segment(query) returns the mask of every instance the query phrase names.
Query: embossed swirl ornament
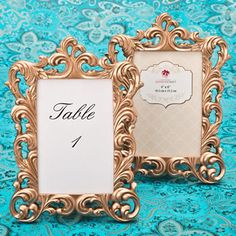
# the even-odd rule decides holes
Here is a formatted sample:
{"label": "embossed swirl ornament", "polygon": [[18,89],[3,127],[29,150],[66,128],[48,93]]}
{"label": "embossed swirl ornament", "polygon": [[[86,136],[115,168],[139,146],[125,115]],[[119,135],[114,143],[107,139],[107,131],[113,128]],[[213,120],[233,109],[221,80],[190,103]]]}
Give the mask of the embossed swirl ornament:
{"label": "embossed swirl ornament", "polygon": [[[159,176],[167,173],[171,175],[194,176],[204,183],[214,183],[219,181],[223,176],[225,172],[225,166],[221,156],[222,150],[220,146],[220,140],[217,135],[222,119],[222,109],[220,103],[220,99],[222,95],[224,84],[220,70],[229,57],[226,43],[222,38],[215,36],[204,38],[200,38],[197,32],[190,32],[183,28],[166,13],[164,13],[157,17],[155,22],[147,31],[138,30],[136,36],[132,37],[125,35],[118,35],[113,37],[109,44],[109,58],[114,64],[117,60],[117,55],[116,46],[119,45],[122,49],[126,60],[132,62],[134,57],[135,51],[180,51],[184,52],[193,51],[201,51],[203,56],[203,71],[202,94],[202,137],[201,158],[189,157],[175,157],[171,158],[142,156],[136,156],[134,170],[144,175]],[[214,66],[211,60],[213,53],[217,47],[219,48],[217,61]],[[209,118],[212,111],[215,111],[215,121],[211,124]],[[213,89],[218,90],[214,100],[212,94]]]}
{"label": "embossed swirl ornament", "polygon": [[[131,167],[135,150],[135,142],[133,136],[133,130],[136,119],[136,115],[134,112],[132,98],[139,87],[139,78],[137,70],[133,64],[128,62],[109,64],[107,57],[99,59],[92,54],[88,53],[83,46],[78,44],[74,38],[69,37],[61,42],[61,46],[49,57],[40,57],[39,63],[32,63],[25,61],[18,61],[11,67],[7,84],[15,97],[16,101],[12,113],[12,117],[15,123],[17,134],[14,144],[14,149],[16,161],[20,171],[14,184],[15,188],[15,192],[11,201],[10,209],[13,216],[21,221],[27,222],[31,222],[37,219],[43,212],[56,213],[64,215],[70,214],[75,210],[82,214],[90,214],[98,216],[106,214],[119,221],[130,221],[138,214],[139,208],[139,201],[135,192],[136,185],[134,181],[134,177]],[[37,168],[37,141],[36,137],[37,133],[36,106],[36,81],[39,79],[50,79],[52,78],[56,79],[71,78],[82,79],[99,78],[108,78],[113,80],[114,108],[114,171],[114,192],[109,194],[59,195],[39,195],[37,189],[38,189]],[[93,70],[89,70],[85,72],[82,68],[83,64],[87,64],[92,67],[98,66],[103,70],[97,71]],[[20,81],[25,82],[28,87],[24,95],[19,88]],[[22,144],[28,144],[28,153],[26,158],[23,157],[22,150]],[[26,130],[23,129],[22,119],[27,119]],[[65,65],[65,69],[61,70],[54,68],[63,64]],[[123,86],[125,89],[121,91],[119,86]],[[126,148],[124,152],[123,148],[124,144]]]}

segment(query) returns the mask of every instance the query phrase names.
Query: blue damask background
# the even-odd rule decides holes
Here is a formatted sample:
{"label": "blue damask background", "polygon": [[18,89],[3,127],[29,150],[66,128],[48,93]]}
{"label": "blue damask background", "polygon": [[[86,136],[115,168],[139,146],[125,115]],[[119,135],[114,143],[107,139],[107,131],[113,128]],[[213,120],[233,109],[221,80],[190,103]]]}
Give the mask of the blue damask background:
{"label": "blue damask background", "polygon": [[[139,235],[160,235],[164,236],[187,235],[236,235],[236,92],[236,60],[236,0],[225,1],[221,0],[208,1],[198,0],[172,0],[138,1],[118,0],[114,1],[82,0],[0,0],[0,139],[0,235]],[[147,29],[158,14],[168,12],[185,27],[192,31],[199,31],[202,37],[216,34],[223,37],[228,43],[230,55],[234,57],[223,67],[223,76],[225,80],[225,90],[222,102],[224,114],[224,119],[220,131],[227,172],[220,184],[214,185],[206,185],[178,178],[164,178],[154,179],[137,177],[138,186],[137,191],[141,200],[141,213],[135,222],[123,224],[115,222],[109,218],[82,218],[78,216],[65,217],[44,215],[34,224],[25,224],[16,222],[9,212],[9,202],[14,190],[12,185],[17,172],[12,146],[15,134],[14,125],[10,116],[10,111],[14,103],[13,97],[4,83],[7,79],[8,70],[12,63],[20,59],[36,61],[39,55],[48,55],[55,50],[61,39],[69,35],[76,37],[87,49],[101,57],[107,50],[107,46],[110,36],[120,33],[135,35],[135,29]]]}

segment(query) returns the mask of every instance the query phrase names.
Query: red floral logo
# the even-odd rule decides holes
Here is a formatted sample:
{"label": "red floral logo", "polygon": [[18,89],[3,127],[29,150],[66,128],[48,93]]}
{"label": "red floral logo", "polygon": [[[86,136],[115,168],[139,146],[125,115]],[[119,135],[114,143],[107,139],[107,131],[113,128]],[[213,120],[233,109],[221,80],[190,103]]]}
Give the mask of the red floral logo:
{"label": "red floral logo", "polygon": [[169,70],[165,69],[162,71],[162,77],[167,78],[169,76],[170,72]]}

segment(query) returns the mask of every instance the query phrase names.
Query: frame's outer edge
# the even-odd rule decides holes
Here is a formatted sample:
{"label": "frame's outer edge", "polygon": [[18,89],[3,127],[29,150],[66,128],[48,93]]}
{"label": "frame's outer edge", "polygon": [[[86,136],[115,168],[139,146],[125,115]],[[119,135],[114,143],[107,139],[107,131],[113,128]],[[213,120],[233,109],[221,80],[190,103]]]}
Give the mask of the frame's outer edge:
{"label": "frame's outer edge", "polygon": [[[117,35],[112,38],[109,44],[108,51],[108,57],[112,63],[117,62],[117,54],[116,47],[119,46],[122,50],[126,60],[132,62],[135,52],[138,51],[201,51],[203,55],[203,68],[202,113],[203,117],[202,124],[202,139],[201,158],[189,157],[175,157],[171,158],[148,156],[135,156],[135,161],[134,172],[139,172],[144,175],[153,176],[159,176],[164,174],[179,175],[186,177],[190,176],[194,176],[201,181],[205,183],[213,183],[217,182],[224,176],[225,170],[224,162],[221,155],[222,151],[217,133],[222,120],[222,109],[220,104],[220,100],[224,87],[224,82],[221,76],[220,69],[229,58],[226,42],[222,38],[215,36],[204,38],[200,38],[197,32],[190,32],[183,28],[179,27],[178,23],[171,18],[166,12],[157,17],[155,22],[147,31],[138,30],[136,36],[132,37],[125,35]],[[216,64],[212,66],[211,58],[217,45],[219,49],[218,54],[218,60]],[[209,119],[211,111],[216,111],[216,119],[212,124]],[[212,90],[217,89],[217,94],[214,101],[212,97]],[[182,39],[181,43],[176,42],[177,39]],[[216,151],[212,152],[211,146]]]}
{"label": "frame's outer edge", "polygon": [[[60,47],[56,49],[56,52],[49,57],[40,57],[39,63],[32,63],[25,61],[18,61],[11,68],[9,72],[9,80],[6,84],[10,89],[14,96],[16,101],[11,113],[16,129],[17,133],[14,145],[15,156],[19,171],[17,178],[14,184],[15,188],[15,192],[10,203],[10,210],[14,217],[21,221],[28,222],[35,221],[43,212],[56,213],[64,215],[70,214],[75,210],[82,214],[103,215],[104,213],[119,221],[129,221],[136,217],[139,211],[139,200],[135,192],[136,185],[132,168],[133,157],[135,152],[135,141],[133,135],[133,130],[136,120],[136,115],[133,106],[132,98],[139,87],[139,78],[137,69],[132,63],[126,62],[109,64],[109,60],[105,57],[99,59],[92,54],[86,52],[85,48],[81,45],[73,37],[68,37],[62,41]],[[51,79],[50,78],[90,79],[102,78],[113,79],[114,121],[114,192],[110,194],[59,195],[40,195],[38,192],[37,165],[36,94],[36,83],[38,79]],[[95,71],[96,70],[83,71],[82,64],[87,64],[92,67],[98,66],[103,70]],[[26,158],[23,157],[22,150],[22,144],[27,144],[28,148],[28,153]],[[27,88],[24,94],[19,86],[20,81],[26,83]],[[54,68],[63,64],[66,66],[61,70]],[[23,118],[25,125],[26,129],[23,128]],[[120,86],[126,88],[121,91]],[[125,144],[126,150],[122,150]]]}

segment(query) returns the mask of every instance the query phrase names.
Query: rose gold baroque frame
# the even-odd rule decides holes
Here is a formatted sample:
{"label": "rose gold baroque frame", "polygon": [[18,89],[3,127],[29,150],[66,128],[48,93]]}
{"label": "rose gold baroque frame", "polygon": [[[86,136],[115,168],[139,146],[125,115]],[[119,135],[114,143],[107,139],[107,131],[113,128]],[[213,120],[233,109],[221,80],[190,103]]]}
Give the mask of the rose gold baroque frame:
{"label": "rose gold baroque frame", "polygon": [[[87,53],[84,47],[78,44],[74,38],[68,37],[61,42],[61,46],[49,57],[40,57],[39,63],[32,63],[25,61],[18,61],[10,69],[7,85],[15,96],[16,102],[12,112],[12,117],[15,123],[17,134],[14,144],[14,150],[17,164],[20,170],[14,184],[15,188],[15,192],[11,200],[10,209],[13,216],[21,221],[27,222],[31,222],[37,219],[43,212],[56,213],[64,215],[68,215],[74,211],[84,214],[102,215],[105,213],[110,216],[119,221],[130,221],[139,213],[139,201],[135,191],[136,185],[131,167],[135,150],[135,141],[132,133],[136,119],[136,115],[133,108],[132,98],[138,88],[139,82],[138,72],[132,64],[128,62],[109,64],[108,58],[97,59],[93,54]],[[37,167],[36,110],[36,83],[38,79],[50,79],[52,78],[56,79],[71,78],[83,78],[87,79],[94,78],[106,78],[113,79],[114,111],[114,193],[110,194],[59,195],[38,195]],[[20,79],[18,74],[22,75],[28,87],[24,96],[20,90],[19,85]],[[93,70],[85,71],[81,68],[85,64],[92,66],[99,66],[102,70],[97,71]],[[23,159],[21,143],[28,143],[28,155]],[[22,120],[23,118],[27,119],[26,132],[23,131]],[[60,71],[54,67],[63,64],[65,65],[65,69]],[[121,91],[119,86],[124,86],[125,90]],[[127,150],[123,151],[124,142]],[[52,67],[48,70],[46,66]]]}
{"label": "rose gold baroque frame", "polygon": [[[184,52],[191,51],[201,51],[203,56],[203,61],[202,106],[202,137],[201,158],[187,157],[178,157],[168,158],[148,156],[135,156],[135,162],[134,171],[139,172],[144,175],[153,176],[159,176],[167,173],[174,176],[179,175],[186,177],[190,176],[194,176],[204,183],[214,183],[220,180],[223,176],[225,172],[225,167],[221,156],[222,150],[220,146],[220,141],[217,135],[222,119],[222,110],[220,102],[224,86],[224,82],[221,76],[221,68],[229,57],[226,43],[222,38],[215,36],[204,38],[200,38],[197,32],[190,32],[183,28],[166,13],[164,13],[156,18],[156,22],[146,31],[138,30],[136,36],[132,37],[125,35],[118,35],[113,37],[110,42],[108,55],[111,62],[115,63],[117,60],[117,55],[116,46],[120,46],[127,61],[132,62],[134,57],[135,51],[180,51]],[[211,60],[214,51],[217,45],[219,48],[217,63],[213,66]],[[214,123],[210,122],[209,118],[212,111],[215,111],[216,119]],[[214,102],[212,94],[213,89],[217,89],[217,94]],[[175,42],[178,38],[184,41],[182,43]],[[156,39],[160,40],[156,44],[152,41]],[[212,152],[212,146],[216,152]]]}

